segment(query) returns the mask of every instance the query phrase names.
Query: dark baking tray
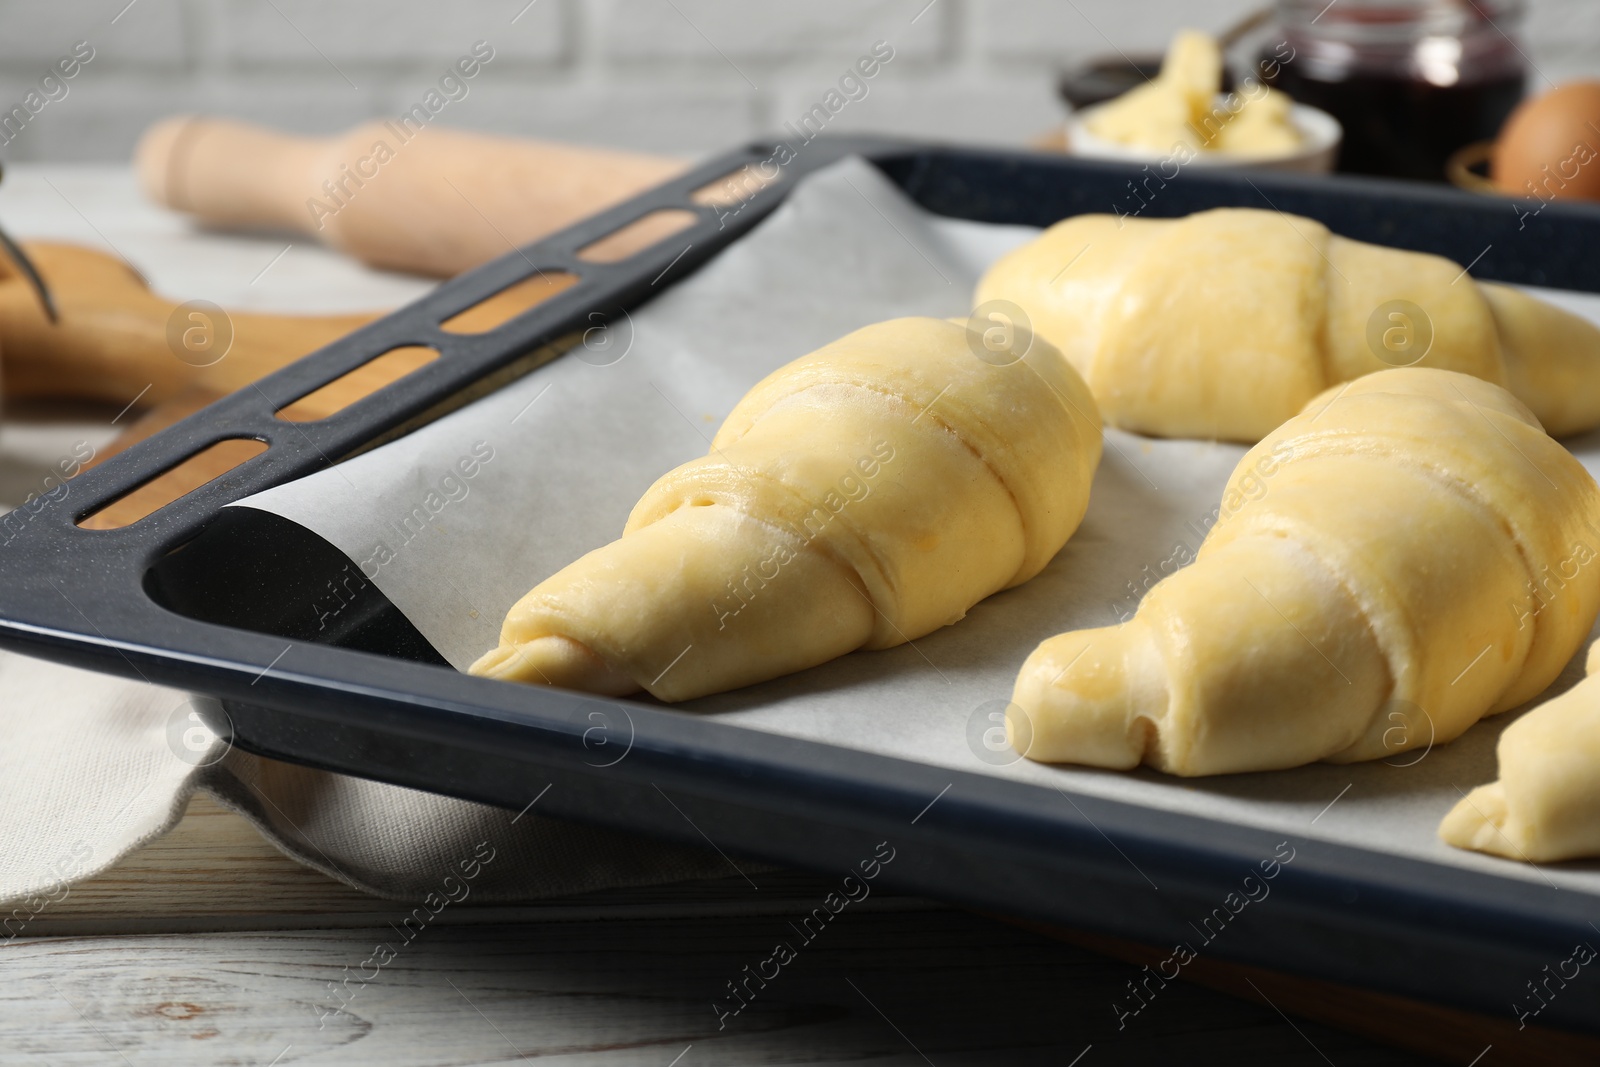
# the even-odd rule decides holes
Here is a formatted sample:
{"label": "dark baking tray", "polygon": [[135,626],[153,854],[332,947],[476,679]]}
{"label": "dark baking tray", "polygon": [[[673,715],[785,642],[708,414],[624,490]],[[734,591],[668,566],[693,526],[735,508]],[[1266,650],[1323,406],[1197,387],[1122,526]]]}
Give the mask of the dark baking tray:
{"label": "dark baking tray", "polygon": [[[223,504],[314,471],[424,421],[519,369],[539,347],[650,298],[739,238],[777,205],[799,177],[848,153],[861,153],[925,208],[957,218],[1041,225],[1087,210],[1170,216],[1222,205],[1270,207],[1316,218],[1349,237],[1444,254],[1489,279],[1600,292],[1600,210],[1476,197],[1446,189],[1379,181],[1190,170],[1165,182],[1151,170],[1016,152],[980,151],[869,139],[820,140],[804,146],[778,179],[735,212],[696,204],[690,193],[743,164],[771,157],[767,144],[736,150],[630,202],[441,285],[427,296],[90,469],[10,536],[0,556],[0,642],[20,652],[220,696],[237,746],[274,757],[522,810],[545,790],[539,811],[841,875],[887,841],[897,854],[882,876],[894,886],[1004,914],[1089,929],[1161,946],[1195,939],[1191,921],[1209,914],[1284,840],[1281,834],[742,729],[643,701],[611,700],[487,681],[455,673],[371,584],[350,591],[346,556],[287,520]],[[1600,902],[1590,895],[1295,837],[1296,856],[1272,884],[1272,905],[1244,909],[1206,954],[1499,1014],[1580,941],[1593,941]],[[267,441],[267,451],[128,528],[88,532],[75,522],[216,441],[241,437]],[[288,424],[273,411],[398,345],[434,345],[442,359],[322,422]],[[439,322],[541,269],[573,272],[581,282],[490,333],[470,337],[440,331]],[[696,225],[618,264],[585,263],[575,251],[641,216],[666,207],[696,212]],[[1552,1000],[1537,1023],[1600,1034],[1594,995],[1580,988]],[[356,600],[323,632],[312,607],[333,581]]]}

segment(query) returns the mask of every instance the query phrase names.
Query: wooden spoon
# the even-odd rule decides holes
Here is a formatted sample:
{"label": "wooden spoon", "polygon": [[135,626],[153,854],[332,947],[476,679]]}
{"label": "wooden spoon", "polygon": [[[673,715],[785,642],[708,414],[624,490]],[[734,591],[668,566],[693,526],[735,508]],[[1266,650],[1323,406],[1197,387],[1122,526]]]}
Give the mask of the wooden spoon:
{"label": "wooden spoon", "polygon": [[91,249],[56,243],[28,242],[22,245],[54,297],[58,318],[52,322],[35,292],[14,264],[0,262],[0,357],[4,367],[3,387],[7,397],[88,400],[151,407],[196,386],[217,396],[228,393],[285,365],[374,319],[379,313],[315,316],[293,316],[238,312],[217,312],[184,306],[152,293],[142,277],[119,259]]}

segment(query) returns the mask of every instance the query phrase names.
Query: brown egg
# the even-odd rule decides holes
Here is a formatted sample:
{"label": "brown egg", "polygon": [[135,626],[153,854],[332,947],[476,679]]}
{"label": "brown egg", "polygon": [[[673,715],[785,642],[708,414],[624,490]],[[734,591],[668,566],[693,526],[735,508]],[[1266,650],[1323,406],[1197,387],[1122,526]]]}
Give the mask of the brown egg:
{"label": "brown egg", "polygon": [[1600,199],[1600,81],[1574,81],[1522,102],[1507,120],[1493,149],[1490,175],[1497,189],[1509,195],[1542,199]]}

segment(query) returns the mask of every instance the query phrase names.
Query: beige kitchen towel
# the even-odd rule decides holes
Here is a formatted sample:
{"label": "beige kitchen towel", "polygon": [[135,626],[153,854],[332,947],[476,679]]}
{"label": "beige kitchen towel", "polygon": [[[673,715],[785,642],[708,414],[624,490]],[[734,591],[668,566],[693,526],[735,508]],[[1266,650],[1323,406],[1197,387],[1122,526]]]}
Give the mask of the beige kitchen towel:
{"label": "beige kitchen towel", "polygon": [[423,900],[430,892],[448,896],[465,873],[470,874],[473,900],[501,902],[734,873],[717,853],[672,846],[611,830],[570,823],[540,815],[537,805],[521,813],[269,760],[233,749],[204,726],[198,710],[205,698],[0,651],[0,902],[0,942],[20,932],[29,909],[59,898],[72,884],[103,871],[177,823],[195,789],[205,790],[246,817],[285,854],[361,890],[396,899]]}

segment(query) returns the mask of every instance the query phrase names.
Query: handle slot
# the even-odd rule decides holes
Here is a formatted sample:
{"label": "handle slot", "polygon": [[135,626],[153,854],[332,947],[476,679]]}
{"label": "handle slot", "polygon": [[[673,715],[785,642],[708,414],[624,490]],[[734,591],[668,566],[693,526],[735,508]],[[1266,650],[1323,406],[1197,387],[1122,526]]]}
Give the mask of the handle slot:
{"label": "handle slot", "polygon": [[309,422],[329,417],[437,360],[441,353],[433,347],[412,345],[393,348],[275,411],[275,417],[290,422]]}
{"label": "handle slot", "polygon": [[500,290],[478,302],[450,316],[440,323],[440,330],[460,334],[478,334],[493,330],[533,307],[577,284],[579,276],[571,272],[556,270],[544,270]]}
{"label": "handle slot", "polygon": [[661,208],[644,215],[588,244],[576,252],[576,259],[593,263],[615,263],[653,246],[701,221],[701,216],[694,212],[679,208]]}
{"label": "handle slot", "polygon": [[268,442],[253,438],[229,438],[215,443],[147,479],[134,488],[77,520],[76,526],[88,530],[112,530],[129,526],[200,488],[267,450]]}

